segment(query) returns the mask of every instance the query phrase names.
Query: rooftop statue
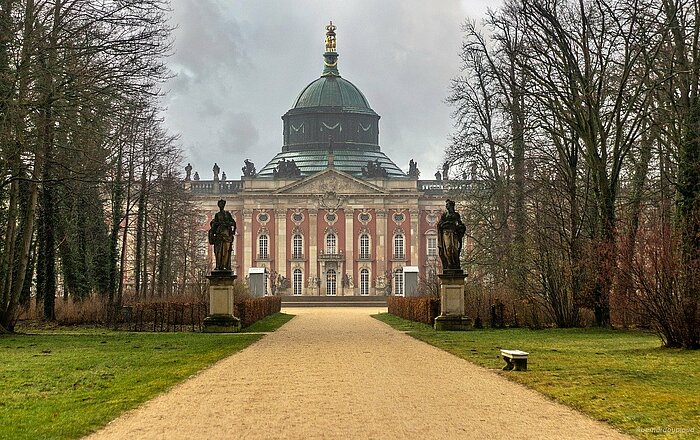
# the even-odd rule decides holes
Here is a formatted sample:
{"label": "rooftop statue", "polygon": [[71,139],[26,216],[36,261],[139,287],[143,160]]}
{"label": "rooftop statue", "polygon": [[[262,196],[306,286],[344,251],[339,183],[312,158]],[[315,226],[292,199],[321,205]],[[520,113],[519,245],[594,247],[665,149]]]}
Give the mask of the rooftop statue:
{"label": "rooftop statue", "polygon": [[450,167],[450,163],[447,161],[445,161],[443,165],[442,178],[444,180],[448,180],[448,175]]}
{"label": "rooftop statue", "polygon": [[200,177],[197,171],[195,171],[193,179],[195,181],[199,181],[200,179]]}
{"label": "rooftop statue", "polygon": [[466,231],[466,227],[461,220],[460,214],[455,211],[455,202],[448,199],[446,202],[446,210],[441,216],[437,225],[438,235],[438,249],[443,269],[443,273],[456,272],[461,272],[461,265],[460,258],[462,247],[462,241]]}
{"label": "rooftop statue", "polygon": [[214,179],[212,180],[218,181],[219,179],[219,175],[220,169],[216,162],[215,162],[212,170],[214,175]]}
{"label": "rooftop statue", "polygon": [[242,168],[243,176],[246,177],[253,177],[256,175],[256,171],[255,166],[253,162],[245,158],[244,163],[244,167]]}
{"label": "rooftop statue", "polygon": [[295,178],[301,176],[301,172],[293,159],[289,161],[283,158],[282,160],[278,161],[278,165],[273,171],[273,177],[278,178]]}
{"label": "rooftop statue", "polygon": [[412,158],[409,162],[409,169],[408,174],[409,176],[418,178],[420,174],[420,171],[418,170],[417,163]]}
{"label": "rooftop statue", "polygon": [[374,178],[387,178],[389,173],[383,168],[378,159],[373,160],[375,161],[368,161],[366,166],[362,168],[362,173],[363,177]]}
{"label": "rooftop statue", "polygon": [[186,173],[185,180],[185,181],[189,181],[191,178],[191,172],[193,168],[192,167],[190,163],[189,162],[185,168]]}
{"label": "rooftop statue", "polygon": [[227,201],[220,199],[217,204],[220,210],[215,215],[210,224],[210,229],[208,233],[209,244],[213,244],[216,263],[214,271],[231,271],[231,261],[232,245],[236,230],[236,223],[230,212],[223,210]]}

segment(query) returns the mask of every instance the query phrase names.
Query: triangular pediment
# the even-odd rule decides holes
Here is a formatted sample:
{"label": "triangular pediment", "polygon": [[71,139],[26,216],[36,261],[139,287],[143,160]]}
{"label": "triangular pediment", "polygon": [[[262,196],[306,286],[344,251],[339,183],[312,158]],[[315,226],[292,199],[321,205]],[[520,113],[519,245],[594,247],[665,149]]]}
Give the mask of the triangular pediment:
{"label": "triangular pediment", "polygon": [[365,182],[350,175],[333,169],[327,169],[323,171],[310,176],[281,188],[276,191],[277,194],[305,194],[314,195],[323,194],[331,192],[341,195],[349,195],[386,194],[386,191],[372,184]]}

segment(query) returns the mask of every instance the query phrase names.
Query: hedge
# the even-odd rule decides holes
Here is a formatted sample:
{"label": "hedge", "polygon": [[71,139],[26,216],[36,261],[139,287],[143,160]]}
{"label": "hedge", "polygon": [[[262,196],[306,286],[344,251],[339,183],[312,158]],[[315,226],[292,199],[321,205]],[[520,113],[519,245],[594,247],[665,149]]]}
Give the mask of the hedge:
{"label": "hedge", "polygon": [[137,302],[123,306],[117,320],[129,330],[134,331],[151,331],[155,332],[184,331],[201,331],[203,319],[207,316],[207,303],[201,302],[158,301],[160,302]]}
{"label": "hedge", "polygon": [[266,296],[264,297],[247,299],[235,304],[236,308],[236,316],[241,319],[241,324],[243,328],[250,326],[255,322],[267,316],[268,316],[281,311],[281,296]]}
{"label": "hedge", "polygon": [[[121,311],[121,315],[117,318],[122,327],[132,331],[151,331],[155,332],[184,331],[201,331],[203,319],[208,315],[208,305],[204,302],[159,301],[161,302],[138,302],[124,306]],[[281,311],[281,297],[268,296],[259,298],[246,298],[234,304],[237,317],[241,319],[242,327],[247,327],[262,318]]]}
{"label": "hedge", "polygon": [[387,304],[389,313],[405,319],[424,323],[432,326],[436,317],[440,315],[440,299],[432,297],[414,297],[408,298],[397,296],[392,296],[387,298]]}

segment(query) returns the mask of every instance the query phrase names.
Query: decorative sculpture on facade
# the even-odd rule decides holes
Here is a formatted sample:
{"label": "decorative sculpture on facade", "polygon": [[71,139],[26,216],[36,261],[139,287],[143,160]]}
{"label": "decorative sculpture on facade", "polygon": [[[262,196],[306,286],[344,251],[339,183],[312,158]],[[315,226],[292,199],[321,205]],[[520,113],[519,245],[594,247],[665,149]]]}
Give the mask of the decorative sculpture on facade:
{"label": "decorative sculpture on facade", "polygon": [[212,170],[214,175],[213,181],[217,181],[219,180],[219,175],[220,169],[216,162],[215,162]]}
{"label": "decorative sculpture on facade", "polygon": [[186,181],[190,181],[191,177],[191,172],[193,168],[192,167],[190,163],[189,162],[185,168],[186,173],[185,180]]}
{"label": "decorative sculpture on facade", "polygon": [[450,163],[447,161],[446,160],[443,164],[442,179],[445,180],[449,180],[448,175],[450,167]]}
{"label": "decorative sculpture on facade", "polygon": [[256,170],[253,162],[245,158],[244,163],[244,167],[242,168],[243,176],[246,177],[254,177],[256,174]]}
{"label": "decorative sculpture on facade", "polygon": [[199,181],[200,179],[200,177],[197,171],[195,171],[193,179],[195,181]]}
{"label": "decorative sculpture on facade", "polygon": [[282,160],[278,161],[278,165],[273,171],[273,178],[296,178],[301,176],[301,172],[293,159],[289,161],[283,158]]}
{"label": "decorative sculpture on facade", "polygon": [[215,215],[210,224],[210,229],[208,233],[209,244],[214,245],[214,251],[216,263],[214,271],[231,271],[231,257],[233,240],[236,230],[236,223],[230,212],[223,210],[227,201],[220,199],[217,204],[220,210]]}
{"label": "decorative sculpture on facade", "polygon": [[453,272],[461,272],[461,265],[460,258],[462,247],[462,242],[466,229],[461,220],[460,214],[455,211],[455,202],[448,199],[446,202],[446,210],[440,218],[437,225],[438,235],[438,249],[443,269],[443,273]]}
{"label": "decorative sculpture on facade", "polygon": [[409,168],[408,175],[412,177],[418,178],[420,174],[420,171],[418,170],[417,163],[412,158],[409,162]]}

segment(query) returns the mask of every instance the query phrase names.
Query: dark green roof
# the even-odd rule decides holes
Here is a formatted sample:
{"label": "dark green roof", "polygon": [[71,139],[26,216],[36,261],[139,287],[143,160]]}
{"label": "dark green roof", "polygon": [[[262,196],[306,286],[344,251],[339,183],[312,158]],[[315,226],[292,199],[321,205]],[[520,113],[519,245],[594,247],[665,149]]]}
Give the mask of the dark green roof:
{"label": "dark green roof", "polygon": [[[395,164],[381,151],[364,151],[340,149],[334,149],[334,168],[338,170],[358,177],[362,177],[362,167],[366,166],[368,161],[373,161],[378,160],[380,164],[387,172],[389,177],[406,177],[405,173]],[[273,170],[282,159],[290,160],[294,160],[304,177],[324,170],[328,168],[328,151],[320,150],[309,150],[307,151],[288,151],[279,153],[266,165],[258,172],[257,176],[262,177],[273,177]]]}
{"label": "dark green roof", "polygon": [[300,94],[294,104],[294,108],[325,107],[341,107],[347,109],[371,109],[367,100],[358,88],[348,81],[340,77],[334,76],[326,76],[318,79],[309,84]]}

